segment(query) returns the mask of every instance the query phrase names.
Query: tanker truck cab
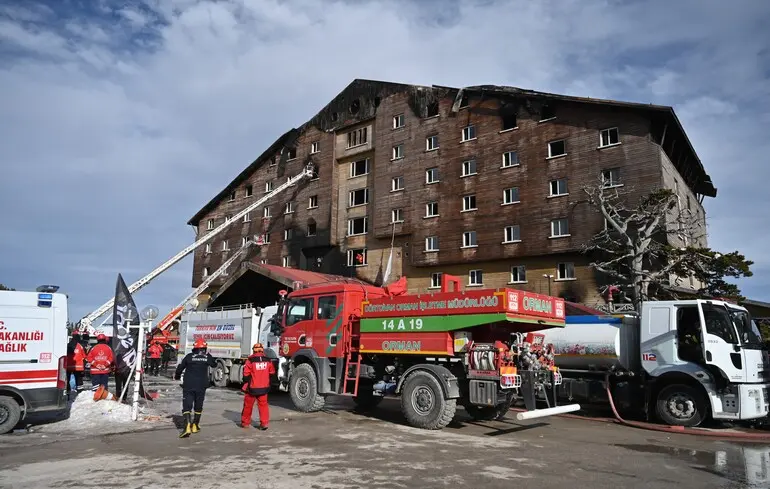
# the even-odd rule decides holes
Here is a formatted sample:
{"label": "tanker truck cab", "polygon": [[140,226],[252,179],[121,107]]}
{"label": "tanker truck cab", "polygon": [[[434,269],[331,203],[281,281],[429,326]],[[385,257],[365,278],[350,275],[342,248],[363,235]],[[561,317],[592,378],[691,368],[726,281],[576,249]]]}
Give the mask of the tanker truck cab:
{"label": "tanker truck cab", "polygon": [[706,419],[744,421],[768,416],[768,384],[770,369],[759,332],[745,308],[719,300],[675,301],[646,302],[642,304],[641,323],[641,363],[652,384],[647,390],[647,399],[660,419],[671,425],[696,426]]}

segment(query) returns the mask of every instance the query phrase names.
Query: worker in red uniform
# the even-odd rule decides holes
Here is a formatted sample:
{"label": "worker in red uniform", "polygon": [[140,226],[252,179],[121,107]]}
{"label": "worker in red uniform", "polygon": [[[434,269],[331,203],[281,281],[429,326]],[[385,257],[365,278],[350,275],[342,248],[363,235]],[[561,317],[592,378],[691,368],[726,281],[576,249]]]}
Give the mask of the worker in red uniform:
{"label": "worker in red uniform", "polygon": [[80,333],[74,332],[68,345],[67,352],[67,368],[69,375],[74,381],[74,387],[71,382],[67,384],[76,390],[80,390],[83,383],[83,376],[85,368],[86,353],[85,350],[80,342]]}
{"label": "worker in red uniform", "polygon": [[161,357],[163,349],[157,340],[154,340],[148,349],[149,357],[150,357],[149,370],[150,375],[159,376]]}
{"label": "worker in red uniform", "polygon": [[87,360],[91,365],[90,369],[92,385],[95,387],[101,384],[106,391],[108,388],[109,376],[114,366],[114,358],[113,351],[107,343],[107,337],[103,334],[97,335],[97,344],[88,352]]}
{"label": "worker in red uniform", "polygon": [[245,393],[241,419],[241,428],[247,428],[251,426],[253,407],[256,400],[260,422],[257,428],[263,431],[268,429],[269,419],[268,393],[270,389],[270,375],[275,374],[275,368],[270,359],[264,356],[264,349],[261,343],[255,343],[252,349],[253,353],[246,361],[243,372],[243,380],[244,384],[242,390]]}
{"label": "worker in red uniform", "polygon": [[[185,372],[183,384],[183,415],[186,429],[178,436],[184,438],[200,431],[200,422],[206,390],[210,384],[209,368],[217,365],[216,361],[207,351],[207,342],[199,337],[193,345],[193,351],[185,356],[176,368],[174,379],[179,381],[183,371]],[[192,415],[194,409],[194,418]]]}

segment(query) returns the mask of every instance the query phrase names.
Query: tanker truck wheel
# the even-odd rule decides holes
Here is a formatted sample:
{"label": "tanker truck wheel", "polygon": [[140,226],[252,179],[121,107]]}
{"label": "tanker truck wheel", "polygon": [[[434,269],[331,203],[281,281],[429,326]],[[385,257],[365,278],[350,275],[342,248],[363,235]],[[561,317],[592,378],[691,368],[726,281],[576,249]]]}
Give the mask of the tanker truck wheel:
{"label": "tanker truck wheel", "polygon": [[318,384],[315,372],[310,364],[300,364],[294,368],[289,381],[289,391],[292,402],[297,409],[302,412],[314,412],[322,409],[325,403],[325,397],[318,393]]}
{"label": "tanker truck wheel", "polygon": [[708,412],[708,404],[706,399],[696,388],[682,384],[674,384],[663,388],[658,394],[656,404],[656,411],[660,419],[668,425],[675,426],[694,427],[700,425],[707,416]]}
{"label": "tanker truck wheel", "polygon": [[213,369],[211,373],[211,379],[214,386],[219,387],[227,387],[228,383],[228,371],[226,365],[221,361],[217,361],[216,365]]}
{"label": "tanker truck wheel", "polygon": [[406,380],[401,395],[402,412],[410,425],[418,428],[436,430],[446,427],[454,419],[456,408],[456,399],[445,399],[442,388],[437,379],[431,374],[425,371],[415,371]]}

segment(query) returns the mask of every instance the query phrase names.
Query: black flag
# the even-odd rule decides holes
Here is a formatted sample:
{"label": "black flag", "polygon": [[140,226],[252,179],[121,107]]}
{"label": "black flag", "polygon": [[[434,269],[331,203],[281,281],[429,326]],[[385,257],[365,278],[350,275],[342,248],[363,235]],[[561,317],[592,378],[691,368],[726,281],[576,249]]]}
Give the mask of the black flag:
{"label": "black flag", "polygon": [[117,280],[115,297],[113,309],[113,330],[112,345],[116,367],[116,374],[128,378],[137,358],[137,352],[139,329],[130,330],[127,320],[130,312],[131,324],[138,325],[140,320],[135,303],[120,273]]}

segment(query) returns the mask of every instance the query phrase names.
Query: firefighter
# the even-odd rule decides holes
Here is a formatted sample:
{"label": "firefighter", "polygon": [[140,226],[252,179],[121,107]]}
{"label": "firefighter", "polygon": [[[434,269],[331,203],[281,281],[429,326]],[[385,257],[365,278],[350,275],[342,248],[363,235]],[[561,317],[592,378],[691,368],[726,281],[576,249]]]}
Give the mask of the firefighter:
{"label": "firefighter", "polygon": [[252,349],[252,354],[245,363],[243,373],[243,380],[244,384],[242,390],[245,393],[241,419],[241,428],[247,428],[251,426],[253,407],[256,400],[260,421],[258,428],[263,431],[268,429],[269,417],[268,393],[270,389],[270,376],[275,373],[275,368],[270,359],[264,356],[264,349],[261,343],[255,343]]}
{"label": "firefighter", "polygon": [[192,353],[186,355],[176,368],[174,379],[178,381],[185,370],[183,385],[183,413],[185,429],[179,436],[184,438],[200,431],[200,421],[206,390],[209,385],[209,367],[216,367],[216,361],[207,351],[207,342],[202,339],[197,339],[194,344]]}
{"label": "firefighter", "polygon": [[150,359],[149,366],[150,375],[159,376],[161,357],[163,349],[157,340],[154,340],[148,349]]}
{"label": "firefighter", "polygon": [[74,388],[71,382],[69,384],[71,389],[80,390],[83,384],[83,376],[85,368],[86,353],[84,348],[80,343],[80,333],[74,332],[68,345],[67,352],[67,361],[68,371],[72,380],[74,380]]}
{"label": "firefighter", "polygon": [[114,358],[113,351],[107,343],[107,337],[103,334],[97,335],[97,343],[90,351],[87,356],[87,360],[90,364],[91,383],[95,387],[101,384],[106,391],[108,388],[109,376],[114,366]]}

